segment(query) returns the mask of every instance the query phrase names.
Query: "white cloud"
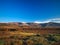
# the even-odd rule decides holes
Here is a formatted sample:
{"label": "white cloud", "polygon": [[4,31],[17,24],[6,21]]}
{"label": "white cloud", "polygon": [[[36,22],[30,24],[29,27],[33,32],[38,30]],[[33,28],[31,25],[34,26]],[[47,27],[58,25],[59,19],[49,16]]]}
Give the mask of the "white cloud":
{"label": "white cloud", "polygon": [[56,18],[54,19],[51,20],[59,20],[60,22],[60,18]]}
{"label": "white cloud", "polygon": [[27,22],[23,22],[21,23],[25,23]]}
{"label": "white cloud", "polygon": [[53,18],[55,19],[50,19],[43,21],[36,21],[33,23],[43,23],[54,22],[60,23],[60,18]]}
{"label": "white cloud", "polygon": [[51,21],[48,20],[46,21],[36,21],[33,23],[47,23]]}

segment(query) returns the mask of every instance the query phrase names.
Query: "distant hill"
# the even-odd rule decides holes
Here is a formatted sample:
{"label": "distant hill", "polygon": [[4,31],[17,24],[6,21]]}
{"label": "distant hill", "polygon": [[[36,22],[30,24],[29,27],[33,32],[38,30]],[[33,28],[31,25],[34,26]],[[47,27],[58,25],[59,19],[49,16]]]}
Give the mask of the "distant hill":
{"label": "distant hill", "polygon": [[48,22],[50,23],[44,23],[40,25],[43,27],[47,27],[54,28],[52,27],[56,28],[60,27],[60,23],[52,22]]}
{"label": "distant hill", "polygon": [[43,27],[44,29],[44,27],[51,28],[56,28],[60,27],[60,23],[53,22],[43,23],[28,23],[16,22],[13,22],[9,23],[0,23],[0,26],[20,26],[18,27],[23,26],[24,27],[25,26],[34,28],[32,27],[36,28],[39,28]]}

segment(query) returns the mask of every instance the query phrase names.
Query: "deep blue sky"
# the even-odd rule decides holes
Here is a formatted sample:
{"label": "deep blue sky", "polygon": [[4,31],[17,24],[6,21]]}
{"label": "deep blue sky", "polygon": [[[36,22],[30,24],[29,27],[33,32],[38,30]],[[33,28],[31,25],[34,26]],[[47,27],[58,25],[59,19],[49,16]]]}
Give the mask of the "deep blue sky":
{"label": "deep blue sky", "polygon": [[32,22],[37,20],[42,21],[53,18],[60,18],[60,1],[58,0],[0,0],[0,22]]}

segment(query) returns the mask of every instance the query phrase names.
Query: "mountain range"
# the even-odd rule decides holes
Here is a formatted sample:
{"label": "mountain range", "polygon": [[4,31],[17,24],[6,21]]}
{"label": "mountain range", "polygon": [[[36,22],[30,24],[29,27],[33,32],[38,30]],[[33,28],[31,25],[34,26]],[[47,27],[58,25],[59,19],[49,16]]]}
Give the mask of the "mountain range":
{"label": "mountain range", "polygon": [[43,23],[28,23],[16,22],[11,22],[9,23],[0,23],[0,26],[18,26],[20,27],[25,26],[30,27],[34,28],[32,27],[37,28],[41,28],[39,27],[47,28],[45,27],[50,28],[60,28],[60,23],[53,22]]}

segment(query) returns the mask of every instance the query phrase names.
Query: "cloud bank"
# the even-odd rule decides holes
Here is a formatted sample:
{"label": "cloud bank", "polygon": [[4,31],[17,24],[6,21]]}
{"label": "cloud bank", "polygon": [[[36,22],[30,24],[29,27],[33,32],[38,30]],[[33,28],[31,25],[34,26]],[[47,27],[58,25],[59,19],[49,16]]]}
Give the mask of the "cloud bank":
{"label": "cloud bank", "polygon": [[50,19],[43,21],[34,21],[34,23],[43,23],[54,22],[60,23],[60,18],[53,18],[55,19]]}

